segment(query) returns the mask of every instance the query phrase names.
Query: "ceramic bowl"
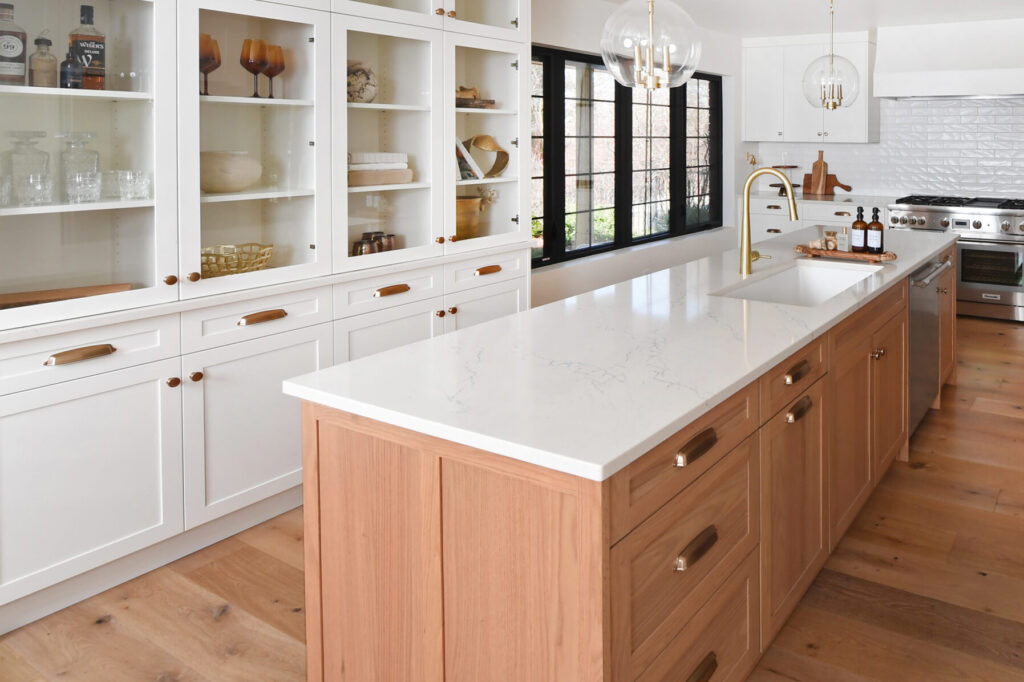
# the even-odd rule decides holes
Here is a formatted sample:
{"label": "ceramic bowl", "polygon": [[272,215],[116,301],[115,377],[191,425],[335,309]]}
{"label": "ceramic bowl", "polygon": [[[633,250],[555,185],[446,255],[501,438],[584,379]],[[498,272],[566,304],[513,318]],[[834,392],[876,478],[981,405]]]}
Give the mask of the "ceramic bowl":
{"label": "ceramic bowl", "polygon": [[239,192],[251,187],[257,183],[262,176],[263,170],[262,164],[245,152],[201,152],[200,182],[201,188],[206,193],[224,193]]}

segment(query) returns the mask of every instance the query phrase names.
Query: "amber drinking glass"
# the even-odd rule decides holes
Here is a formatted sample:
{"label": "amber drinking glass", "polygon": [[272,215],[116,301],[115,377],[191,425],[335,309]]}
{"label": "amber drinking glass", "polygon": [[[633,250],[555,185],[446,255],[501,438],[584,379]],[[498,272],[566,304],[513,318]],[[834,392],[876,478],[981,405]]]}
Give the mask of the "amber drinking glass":
{"label": "amber drinking glass", "polygon": [[258,75],[266,70],[269,63],[267,45],[262,39],[245,39],[243,45],[239,63],[248,71],[253,74],[254,80],[254,92],[252,97],[259,97],[258,90]]}
{"label": "amber drinking glass", "polygon": [[268,65],[262,73],[269,78],[269,98],[274,98],[273,91],[273,78],[282,73],[285,69],[285,64],[283,50],[281,46],[277,45],[270,45],[268,48]]}
{"label": "amber drinking glass", "polygon": [[221,57],[218,43],[208,34],[200,34],[199,47],[199,69],[202,74],[204,79],[203,89],[200,94],[203,95],[209,95],[208,82],[208,75],[221,66]]}

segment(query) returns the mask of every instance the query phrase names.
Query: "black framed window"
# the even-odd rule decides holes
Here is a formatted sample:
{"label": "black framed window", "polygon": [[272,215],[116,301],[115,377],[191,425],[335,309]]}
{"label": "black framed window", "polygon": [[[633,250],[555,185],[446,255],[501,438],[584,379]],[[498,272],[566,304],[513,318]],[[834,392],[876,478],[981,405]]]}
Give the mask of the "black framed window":
{"label": "black framed window", "polygon": [[535,267],[721,225],[721,79],[699,73],[684,87],[660,91],[631,90],[616,83],[598,57],[535,46],[532,67],[532,151],[533,155],[532,206],[533,259]]}

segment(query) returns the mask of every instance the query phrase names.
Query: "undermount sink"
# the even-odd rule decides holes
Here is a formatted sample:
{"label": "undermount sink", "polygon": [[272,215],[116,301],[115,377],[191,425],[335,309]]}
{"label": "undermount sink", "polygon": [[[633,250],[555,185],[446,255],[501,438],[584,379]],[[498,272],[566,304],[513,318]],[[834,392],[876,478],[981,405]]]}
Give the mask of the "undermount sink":
{"label": "undermount sink", "polygon": [[713,294],[722,297],[808,307],[819,305],[838,295],[882,270],[884,266],[855,263],[840,263],[811,259],[802,259],[780,270],[749,279]]}

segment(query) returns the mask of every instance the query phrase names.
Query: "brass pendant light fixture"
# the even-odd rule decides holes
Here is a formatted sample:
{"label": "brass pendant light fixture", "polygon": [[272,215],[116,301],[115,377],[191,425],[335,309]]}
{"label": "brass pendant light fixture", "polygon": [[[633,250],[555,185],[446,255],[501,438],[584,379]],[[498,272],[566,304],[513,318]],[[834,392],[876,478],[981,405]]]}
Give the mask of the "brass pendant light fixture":
{"label": "brass pendant light fixture", "polygon": [[685,84],[697,69],[701,54],[701,43],[697,35],[697,26],[690,16],[672,0],[658,0],[656,9],[654,0],[629,0],[610,15],[604,26],[601,43],[603,60],[608,70],[619,83],[630,88],[638,87],[653,90],[675,87]]}
{"label": "brass pendant light fixture", "polygon": [[828,54],[813,61],[806,70],[803,79],[803,91],[806,99],[813,106],[830,111],[852,106],[859,96],[860,80],[857,68],[847,59],[835,53],[835,13],[834,0],[829,0],[829,50]]}

